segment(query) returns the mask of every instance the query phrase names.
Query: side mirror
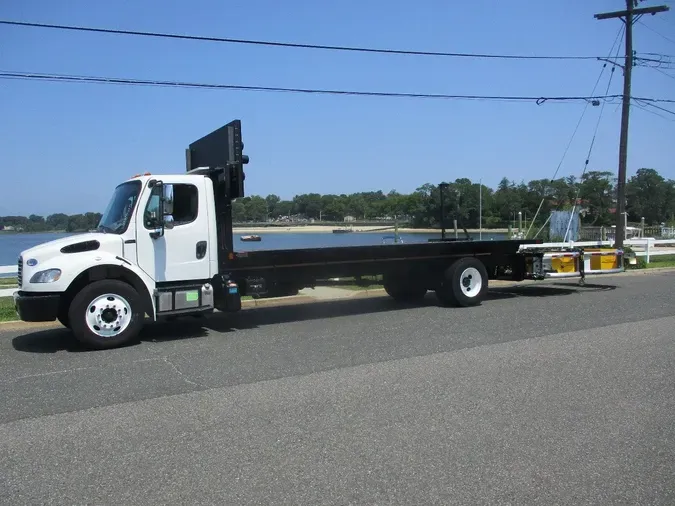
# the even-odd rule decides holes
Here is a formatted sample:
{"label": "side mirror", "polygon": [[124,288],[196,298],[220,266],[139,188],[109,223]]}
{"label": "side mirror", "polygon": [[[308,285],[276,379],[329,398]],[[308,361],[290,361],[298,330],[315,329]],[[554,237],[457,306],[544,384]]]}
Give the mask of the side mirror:
{"label": "side mirror", "polygon": [[163,225],[165,229],[169,229],[169,230],[174,228],[174,223],[173,216],[170,214],[166,214],[163,218]]}
{"label": "side mirror", "polygon": [[173,184],[163,184],[162,187],[163,213],[164,216],[173,215],[174,205]]}
{"label": "side mirror", "polygon": [[153,239],[157,239],[163,236],[165,229],[171,229],[174,227],[173,218],[174,200],[173,189],[173,185],[169,184],[165,184],[161,181],[154,181],[150,183],[154,187],[161,186],[161,196],[159,201],[158,218],[158,226],[150,235]]}

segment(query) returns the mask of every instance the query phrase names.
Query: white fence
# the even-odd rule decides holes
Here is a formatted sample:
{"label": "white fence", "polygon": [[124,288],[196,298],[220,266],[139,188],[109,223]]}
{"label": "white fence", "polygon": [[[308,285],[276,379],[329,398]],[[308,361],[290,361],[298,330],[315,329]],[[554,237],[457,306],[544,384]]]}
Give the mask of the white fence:
{"label": "white fence", "polygon": [[0,274],[3,275],[12,275],[12,274],[16,275],[18,267],[15,263],[15,265],[7,266],[0,266]]}
{"label": "white fence", "polygon": [[[16,264],[11,266],[0,266],[0,278],[14,275],[15,277],[17,274],[17,270],[18,268]],[[4,297],[11,296],[16,290],[16,288],[10,288],[6,289],[0,288],[0,297]]]}
{"label": "white fence", "polygon": [[[629,239],[624,241],[624,245],[632,248],[636,256],[645,257],[645,261],[649,263],[652,256],[671,255],[675,255],[675,239],[663,239],[642,238],[638,239]],[[575,242],[571,241],[563,243],[548,243],[528,245],[523,245],[521,249],[574,247],[588,247],[613,246],[613,241],[583,241]]]}

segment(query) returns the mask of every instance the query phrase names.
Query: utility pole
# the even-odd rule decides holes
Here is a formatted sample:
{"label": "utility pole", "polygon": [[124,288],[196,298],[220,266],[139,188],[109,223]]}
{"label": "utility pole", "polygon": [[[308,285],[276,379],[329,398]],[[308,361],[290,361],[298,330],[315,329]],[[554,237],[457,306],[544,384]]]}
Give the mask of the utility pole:
{"label": "utility pole", "polygon": [[668,11],[669,7],[664,5],[637,9],[638,0],[626,0],[626,10],[597,14],[593,17],[599,20],[619,18],[625,23],[625,56],[621,127],[619,150],[616,221],[615,248],[622,248],[625,237],[625,230],[624,226],[625,220],[625,189],[626,179],[629,119],[631,91],[632,68],[634,64],[633,57],[633,49],[632,28],[635,21],[645,14],[655,15],[656,13]]}

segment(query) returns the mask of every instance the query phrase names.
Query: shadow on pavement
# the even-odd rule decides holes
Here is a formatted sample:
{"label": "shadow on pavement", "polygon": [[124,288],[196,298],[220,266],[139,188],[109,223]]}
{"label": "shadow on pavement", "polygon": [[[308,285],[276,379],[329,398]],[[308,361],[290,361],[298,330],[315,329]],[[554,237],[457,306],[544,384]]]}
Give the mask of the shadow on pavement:
{"label": "shadow on pavement", "polygon": [[[347,316],[353,316],[424,307],[439,307],[433,292],[429,292],[423,301],[415,304],[406,304],[398,303],[386,296],[367,298],[355,298],[271,307],[260,307],[247,309],[235,314],[216,313],[209,316],[198,318],[190,317],[168,321],[147,324],[140,336],[140,340],[128,345],[133,346],[141,342],[161,342],[206,337],[211,330],[220,333],[254,329],[262,326]],[[604,291],[617,289],[615,285],[586,284],[583,288],[573,283],[562,282],[536,286],[531,285],[491,288],[484,303],[496,300],[527,298],[557,297],[590,291]],[[18,351],[33,353],[55,353],[60,351],[77,352],[88,351],[79,344],[67,329],[51,329],[27,333],[13,338],[12,345]],[[448,312],[462,309],[448,308]]]}
{"label": "shadow on pavement", "polygon": [[39,353],[56,353],[60,351],[77,352],[87,351],[79,343],[68,329],[64,328],[52,329],[36,331],[17,336],[12,340],[12,344],[15,350],[24,352]]}

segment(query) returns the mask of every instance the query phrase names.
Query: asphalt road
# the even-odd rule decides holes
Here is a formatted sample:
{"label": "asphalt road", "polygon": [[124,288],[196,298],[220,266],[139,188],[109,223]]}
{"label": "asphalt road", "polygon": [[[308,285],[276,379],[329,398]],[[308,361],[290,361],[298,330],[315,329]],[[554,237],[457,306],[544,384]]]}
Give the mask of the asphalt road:
{"label": "asphalt road", "polygon": [[398,307],[386,298],[250,310],[231,317],[151,326],[140,344],[102,352],[83,352],[63,329],[0,333],[0,504],[38,504],[558,504],[675,504],[675,274],[609,277],[583,288],[563,283],[495,290],[481,308],[445,309],[436,306],[432,296],[422,307]]}

